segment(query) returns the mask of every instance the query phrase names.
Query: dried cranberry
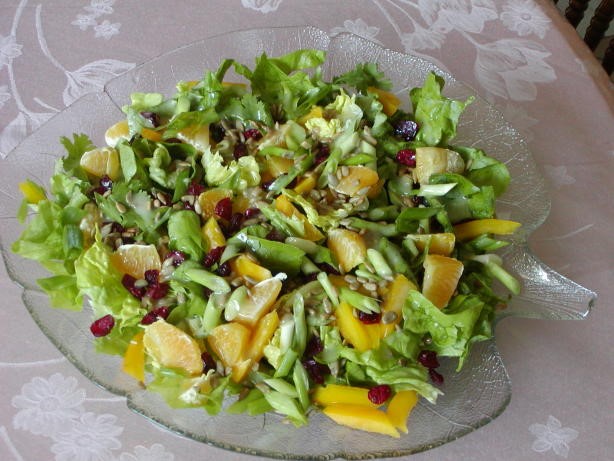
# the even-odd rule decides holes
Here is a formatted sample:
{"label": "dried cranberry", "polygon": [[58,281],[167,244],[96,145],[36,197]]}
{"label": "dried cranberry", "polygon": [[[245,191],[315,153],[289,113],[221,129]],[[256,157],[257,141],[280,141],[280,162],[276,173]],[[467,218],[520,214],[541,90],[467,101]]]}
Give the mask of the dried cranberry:
{"label": "dried cranberry", "polygon": [[114,233],[121,233],[125,232],[125,228],[120,224],[116,222],[113,222],[111,228],[111,232]]}
{"label": "dried cranberry", "polygon": [[384,384],[382,385],[377,385],[371,388],[368,392],[368,399],[373,403],[377,405],[381,405],[389,399],[392,393],[390,386]]}
{"label": "dried cranberry", "polygon": [[141,112],[140,115],[147,120],[151,122],[151,123],[154,128],[159,126],[160,124],[160,119],[158,114],[153,112]]}
{"label": "dried cranberry", "polygon": [[205,186],[194,181],[192,181],[188,187],[186,191],[188,195],[199,195],[203,192],[205,191]]}
{"label": "dried cranberry", "polygon": [[286,188],[290,189],[294,188],[297,184],[298,180],[297,181],[297,177],[294,177],[286,186]]}
{"label": "dried cranberry", "polygon": [[411,201],[413,205],[417,207],[421,205],[422,205],[426,206],[427,204],[426,200],[423,196],[419,196],[416,195],[412,196],[411,197]]}
{"label": "dried cranberry", "polygon": [[257,208],[256,208],[252,207],[254,208],[249,208],[245,210],[244,214],[246,219],[250,219],[260,214],[260,210]]}
{"label": "dried cranberry", "polygon": [[149,270],[145,271],[144,276],[145,280],[150,284],[157,284],[158,282],[159,275],[159,271],[154,269]]}
{"label": "dried cranberry", "polygon": [[261,186],[263,190],[267,190],[268,191],[275,180],[273,179],[271,180],[265,181],[261,183]]}
{"label": "dried cranberry", "polygon": [[316,166],[322,163],[327,160],[330,154],[330,149],[328,145],[324,144],[323,144],[319,146],[319,149],[315,157],[314,161]]}
{"label": "dried cranberry", "polygon": [[317,266],[320,270],[328,274],[336,275],[340,275],[340,273],[336,268],[331,265],[327,263],[323,262],[324,263],[318,263]]}
{"label": "dried cranberry", "polygon": [[227,230],[230,235],[234,234],[235,233],[240,230],[244,220],[244,214],[239,212],[235,212],[232,216],[230,220],[229,227]]}
{"label": "dried cranberry", "polygon": [[376,312],[370,313],[366,313],[362,311],[358,311],[358,318],[362,323],[367,324],[375,324],[380,323],[382,315],[381,314]]}
{"label": "dried cranberry", "polygon": [[109,177],[108,175],[104,175],[100,180],[100,187],[101,187],[108,191],[109,190],[111,190],[113,186],[113,182]]}
{"label": "dried cranberry", "polygon": [[442,385],[444,382],[444,377],[433,368],[429,368],[429,375],[432,382],[436,385]]}
{"label": "dried cranberry", "polygon": [[217,270],[217,274],[223,277],[228,276],[231,274],[231,268],[229,262],[225,262],[221,264],[220,264]]}
{"label": "dried cranberry", "polygon": [[201,358],[203,362],[203,372],[206,373],[211,370],[216,370],[217,366],[216,362],[211,355],[207,352],[203,352],[201,355]]}
{"label": "dried cranberry", "polygon": [[212,267],[215,264],[219,262],[222,255],[225,249],[225,246],[220,246],[212,249],[206,254],[203,260],[203,265],[208,268]]}
{"label": "dried cranberry", "polygon": [[262,134],[259,130],[255,128],[251,128],[244,131],[244,137],[247,139],[251,139],[258,140],[262,138]]}
{"label": "dried cranberry", "polygon": [[193,204],[186,201],[185,201],[181,203],[183,203],[184,208],[183,208],[184,210],[195,211],[195,208]]}
{"label": "dried cranberry", "polygon": [[314,358],[308,358],[302,362],[303,365],[307,372],[309,376],[315,383],[320,384],[324,384],[324,376],[330,374],[330,370],[328,366],[324,364],[318,363]]}
{"label": "dried cranberry", "polygon": [[90,326],[90,330],[92,334],[96,337],[102,337],[108,335],[111,331],[114,326],[115,322],[114,317],[110,314],[108,314],[94,321]]}
{"label": "dried cranberry", "polygon": [[265,237],[265,239],[273,241],[283,242],[285,241],[285,237],[281,232],[276,229],[272,229]]}
{"label": "dried cranberry", "polygon": [[174,250],[167,255],[167,258],[171,258],[173,266],[177,267],[178,266],[182,264],[186,259],[186,255],[182,252],[178,250]]}
{"label": "dried cranberry", "polygon": [[412,168],[416,166],[416,154],[415,150],[411,149],[402,149],[397,152],[396,157],[396,161],[401,164]]}
{"label": "dried cranberry", "polygon": [[305,350],[304,357],[311,358],[323,351],[324,347],[320,337],[316,335],[312,335],[307,343]]}
{"label": "dried cranberry", "polygon": [[412,141],[415,139],[417,132],[419,128],[418,124],[414,121],[410,120],[403,120],[395,124],[394,129],[394,135],[406,141]]}
{"label": "dried cranberry", "polygon": [[237,143],[234,147],[233,154],[234,158],[238,160],[240,158],[245,156],[249,153],[248,152],[246,144],[242,143]]}
{"label": "dried cranberry", "polygon": [[221,142],[224,138],[225,134],[225,129],[219,124],[214,124],[210,126],[210,134],[212,139],[217,143]]}
{"label": "dried cranberry", "polygon": [[230,198],[226,197],[217,202],[215,206],[215,214],[220,217],[228,221],[232,218],[232,202]]}
{"label": "dried cranberry", "polygon": [[166,306],[160,306],[150,311],[144,315],[140,323],[143,325],[148,325],[155,322],[159,319],[166,319],[170,312],[169,308]]}
{"label": "dried cranberry", "polygon": [[148,286],[146,290],[146,295],[152,299],[156,300],[164,298],[167,294],[169,289],[169,285],[165,283],[158,283]]}
{"label": "dried cranberry", "polygon": [[128,274],[123,275],[121,283],[132,295],[138,299],[141,299],[145,294],[145,288],[137,287],[135,285],[136,279],[132,276]]}
{"label": "dried cranberry", "polygon": [[422,350],[418,355],[417,360],[422,366],[429,368],[436,368],[440,366],[439,361],[438,363],[437,355],[435,351],[427,350]]}

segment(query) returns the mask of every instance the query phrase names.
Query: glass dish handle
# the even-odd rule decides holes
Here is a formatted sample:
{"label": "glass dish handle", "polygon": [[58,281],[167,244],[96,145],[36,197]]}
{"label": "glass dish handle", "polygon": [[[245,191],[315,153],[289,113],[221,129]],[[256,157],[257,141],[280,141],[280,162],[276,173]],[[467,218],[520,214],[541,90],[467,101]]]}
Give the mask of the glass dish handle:
{"label": "glass dish handle", "polygon": [[522,285],[521,294],[513,297],[507,308],[500,312],[499,319],[512,316],[530,318],[564,320],[585,319],[590,312],[597,297],[597,294],[567,278],[550,268],[533,255],[526,244],[512,246],[510,252],[505,255],[506,266],[515,274],[522,274],[519,278]]}

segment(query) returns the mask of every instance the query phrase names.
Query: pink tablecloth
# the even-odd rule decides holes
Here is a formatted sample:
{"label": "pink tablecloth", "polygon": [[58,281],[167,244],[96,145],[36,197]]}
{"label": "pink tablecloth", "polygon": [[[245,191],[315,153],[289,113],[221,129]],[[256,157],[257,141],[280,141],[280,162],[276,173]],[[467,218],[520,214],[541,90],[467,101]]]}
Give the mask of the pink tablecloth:
{"label": "pink tablecloth", "polygon": [[[497,342],[513,382],[513,400],[504,414],[483,428],[450,444],[410,457],[416,460],[601,460],[614,459],[612,330],[614,326],[614,241],[610,235],[614,222],[614,191],[610,174],[614,169],[614,128],[612,84],[570,27],[547,0],[360,0],[352,1],[240,0],[182,1],[48,0],[44,2],[0,0],[0,156],[4,156],[24,137],[82,95],[99,89],[107,80],[155,56],[196,40],[230,30],[283,25],[313,25],[334,35],[347,30],[391,48],[429,58],[492,102],[524,136],[548,181],[552,199],[552,214],[531,240],[535,253],[554,269],[600,294],[596,308],[587,321],[506,320],[497,328]],[[228,452],[175,436],[152,425],[127,409],[124,400],[92,385],[51,345],[29,316],[20,299],[20,289],[9,280],[4,268],[0,268],[0,460],[94,461],[249,460],[246,455]],[[95,440],[98,445],[82,445],[83,436]]]}

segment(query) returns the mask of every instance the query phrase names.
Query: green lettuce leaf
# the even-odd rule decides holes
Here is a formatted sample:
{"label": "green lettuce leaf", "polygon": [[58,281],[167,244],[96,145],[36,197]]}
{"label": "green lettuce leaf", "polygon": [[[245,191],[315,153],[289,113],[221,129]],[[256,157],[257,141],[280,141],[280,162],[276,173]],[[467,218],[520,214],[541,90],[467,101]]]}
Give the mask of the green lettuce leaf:
{"label": "green lettuce leaf", "polygon": [[423,87],[410,90],[410,98],[413,106],[414,116],[420,127],[415,140],[430,146],[446,146],[450,140],[456,136],[457,125],[461,114],[467,105],[473,101],[472,96],[464,102],[450,99],[441,94],[444,84],[444,79],[431,72],[425,80]]}
{"label": "green lettuce leaf", "polygon": [[168,221],[168,233],[170,240],[170,248],[181,251],[189,255],[193,260],[200,261],[204,254],[204,246],[201,235],[200,220],[199,216],[194,212],[186,210],[183,210],[172,213]]}

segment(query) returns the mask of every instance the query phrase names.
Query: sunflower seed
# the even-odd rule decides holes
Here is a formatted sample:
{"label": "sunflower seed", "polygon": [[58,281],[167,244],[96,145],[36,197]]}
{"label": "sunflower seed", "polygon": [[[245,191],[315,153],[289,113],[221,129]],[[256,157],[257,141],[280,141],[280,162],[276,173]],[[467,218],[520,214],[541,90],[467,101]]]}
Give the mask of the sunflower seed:
{"label": "sunflower seed", "polygon": [[118,212],[122,213],[122,214],[127,212],[127,210],[126,206],[119,202],[117,202],[116,201],[115,206]]}

